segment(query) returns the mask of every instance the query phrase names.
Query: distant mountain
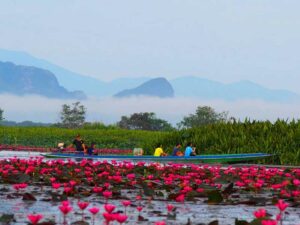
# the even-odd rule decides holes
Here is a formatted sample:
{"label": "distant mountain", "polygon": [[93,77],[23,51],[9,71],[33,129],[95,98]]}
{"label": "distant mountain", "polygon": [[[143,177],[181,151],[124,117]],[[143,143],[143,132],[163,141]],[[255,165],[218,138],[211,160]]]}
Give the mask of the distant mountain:
{"label": "distant mountain", "polygon": [[[72,72],[59,66],[53,64],[45,60],[36,58],[24,52],[13,51],[0,49],[0,61],[10,61],[20,65],[32,66],[48,70],[55,74],[60,85],[71,91],[79,90],[83,91],[89,96],[103,97],[108,96],[112,96],[117,93],[117,97],[120,94],[125,96],[135,95],[135,90],[139,94],[143,89],[134,90],[140,85],[150,80],[151,78],[142,77],[138,78],[123,78],[114,80],[109,82],[105,82],[91,77]],[[270,89],[249,81],[244,81],[228,84],[197,77],[185,76],[169,80],[175,97],[194,97],[204,99],[238,100],[249,99],[251,100],[256,99],[267,101],[284,102],[296,99],[300,99],[299,95],[293,92],[285,90],[276,90]],[[154,92],[149,95],[153,96]]]}
{"label": "distant mountain", "polygon": [[171,80],[170,82],[173,87],[175,91],[175,96],[188,97],[200,97],[204,99],[211,99],[234,100],[243,100],[247,99],[252,100],[258,100],[273,101],[282,102],[295,100],[300,99],[299,95],[293,92],[285,90],[275,90],[266,88],[258,84],[254,83],[250,81],[242,81],[234,83],[226,84],[206,79],[195,77],[182,77],[175,79]]}
{"label": "distant mountain", "polygon": [[114,97],[122,97],[141,96],[148,96],[164,98],[169,97],[174,97],[174,91],[170,83],[164,78],[156,78],[148,81],[142,84],[135,88],[131,89],[124,90],[114,95]]}
{"label": "distant mountain", "polygon": [[0,93],[6,93],[18,95],[23,95],[32,94],[45,96],[50,98],[73,99],[85,99],[86,97],[84,93],[80,91],[75,91],[71,92],[67,91],[64,87],[60,86],[54,74],[49,71],[42,69],[30,66],[19,66],[12,63],[6,62],[0,62]]}
{"label": "distant mountain", "polygon": [[111,96],[116,93],[124,89],[129,89],[141,84],[150,78],[143,77],[139,78],[128,78],[117,79],[111,82],[105,82],[94,78],[70,71],[60,66],[51,63],[45,60],[37,58],[25,52],[15,51],[10,50],[0,49],[0,61],[8,62],[12,62],[19,65],[32,66],[48,70],[55,74],[60,84],[67,89],[71,91],[79,90],[83,91],[89,96]]}

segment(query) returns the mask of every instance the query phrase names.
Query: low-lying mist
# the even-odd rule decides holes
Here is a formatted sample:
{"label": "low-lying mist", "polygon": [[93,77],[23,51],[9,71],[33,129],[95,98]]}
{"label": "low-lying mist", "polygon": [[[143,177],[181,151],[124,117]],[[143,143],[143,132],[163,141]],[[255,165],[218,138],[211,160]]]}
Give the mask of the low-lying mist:
{"label": "low-lying mist", "polygon": [[[300,103],[286,103],[286,104],[270,102],[266,102],[258,100],[229,101],[215,100],[208,100],[192,98],[168,98],[164,99],[148,97],[134,97],[121,99],[113,98],[106,98],[98,99],[92,98],[80,102],[87,108],[87,116],[86,120],[90,122],[100,121],[106,124],[110,124],[119,121],[122,115],[129,115],[136,112],[155,112],[158,117],[166,120],[174,124],[181,121],[184,116],[195,112],[197,106],[212,106],[217,112],[228,111],[230,116],[243,120],[247,117],[251,119],[262,120],[268,120],[273,121],[278,118],[283,119],[287,119],[298,118],[300,114]],[[67,100],[53,99],[37,96],[22,96],[24,97],[9,95],[0,95],[0,106],[4,111],[4,119],[18,122],[28,120],[36,122],[45,122],[49,123],[59,122],[60,118],[60,112],[63,104],[71,104],[77,100]]]}

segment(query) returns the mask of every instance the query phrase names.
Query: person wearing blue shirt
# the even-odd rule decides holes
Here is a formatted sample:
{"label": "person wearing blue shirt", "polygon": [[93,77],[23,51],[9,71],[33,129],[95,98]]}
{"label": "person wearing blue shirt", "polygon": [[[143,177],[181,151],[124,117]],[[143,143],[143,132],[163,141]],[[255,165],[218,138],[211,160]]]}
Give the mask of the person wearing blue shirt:
{"label": "person wearing blue shirt", "polygon": [[91,145],[87,150],[88,155],[93,155],[94,153],[95,143],[93,142],[92,141]]}
{"label": "person wearing blue shirt", "polygon": [[184,156],[186,157],[195,156],[196,155],[195,152],[192,147],[193,146],[191,142],[190,141],[187,145],[187,147],[186,147]]}
{"label": "person wearing blue shirt", "polygon": [[172,155],[173,156],[183,156],[183,153],[180,151],[181,145],[180,143],[177,143],[173,150]]}

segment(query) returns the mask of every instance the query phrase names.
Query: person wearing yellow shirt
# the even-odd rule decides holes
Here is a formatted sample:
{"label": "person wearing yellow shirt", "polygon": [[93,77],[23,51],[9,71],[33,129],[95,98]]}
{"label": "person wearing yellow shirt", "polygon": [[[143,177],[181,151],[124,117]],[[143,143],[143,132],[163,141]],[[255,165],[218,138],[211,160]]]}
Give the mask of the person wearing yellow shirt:
{"label": "person wearing yellow shirt", "polygon": [[158,157],[162,156],[166,156],[168,154],[164,153],[164,152],[162,148],[162,145],[161,144],[157,145],[157,148],[155,149],[154,156]]}

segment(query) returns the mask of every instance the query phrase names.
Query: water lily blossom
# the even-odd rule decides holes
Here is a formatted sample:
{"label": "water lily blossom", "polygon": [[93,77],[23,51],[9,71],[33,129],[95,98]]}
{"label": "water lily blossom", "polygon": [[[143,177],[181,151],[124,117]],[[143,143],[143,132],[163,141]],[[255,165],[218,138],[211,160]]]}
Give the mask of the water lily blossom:
{"label": "water lily blossom", "polygon": [[287,202],[286,204],[281,198],[276,205],[277,207],[281,212],[285,210],[288,206]]}
{"label": "water lily blossom", "polygon": [[36,225],[43,217],[43,215],[39,214],[30,214],[28,215],[27,216],[28,220],[30,220],[31,224]]}
{"label": "water lily blossom", "polygon": [[60,205],[59,208],[61,212],[65,215],[66,215],[70,212],[72,211],[72,207],[70,206]]}
{"label": "water lily blossom", "polygon": [[126,207],[131,205],[131,201],[125,200],[123,202],[122,200],[122,204],[125,208]]}
{"label": "water lily blossom", "polygon": [[116,220],[121,224],[125,222],[128,218],[128,216],[124,214],[117,214],[115,217]]}
{"label": "water lily blossom", "polygon": [[105,191],[102,193],[105,198],[107,199],[111,197],[112,196],[112,192],[108,191]]}
{"label": "water lily blossom", "polygon": [[110,204],[105,204],[104,207],[106,211],[106,212],[111,213],[113,212],[116,207],[114,205]]}
{"label": "water lily blossom", "polygon": [[77,204],[80,209],[82,210],[86,209],[89,204],[88,202],[78,202]]}
{"label": "water lily blossom", "polygon": [[125,207],[125,211],[124,212],[126,216],[126,211],[127,207],[131,205],[131,201],[125,200],[121,202],[123,203],[121,204]]}
{"label": "water lily blossom", "polygon": [[156,221],[154,225],[165,225],[167,224],[163,221],[157,221],[157,223]]}
{"label": "water lily blossom", "polygon": [[109,212],[105,212],[102,214],[104,218],[105,219],[107,224],[108,224],[115,219],[113,214],[107,213]]}
{"label": "water lily blossom", "polygon": [[264,209],[259,209],[253,213],[256,218],[262,218],[266,217],[266,210]]}
{"label": "water lily blossom", "polygon": [[93,213],[91,214],[95,215],[101,210],[97,207],[93,207],[88,209],[90,213]]}
{"label": "water lily blossom", "polygon": [[53,189],[57,189],[60,188],[61,184],[59,183],[52,183],[52,187]]}
{"label": "water lily blossom", "polygon": [[277,221],[275,220],[262,220],[261,224],[264,225],[277,225]]}
{"label": "water lily blossom", "polygon": [[185,197],[185,195],[184,194],[180,194],[180,195],[176,197],[176,201],[178,202],[182,202],[183,204]]}
{"label": "water lily blossom", "polygon": [[99,211],[100,209],[97,207],[93,207],[88,209],[91,214],[92,212],[92,224],[94,225],[95,223],[95,216]]}
{"label": "water lily blossom", "polygon": [[167,211],[170,212],[174,209],[174,205],[170,204],[167,204],[166,208],[167,206]]}

